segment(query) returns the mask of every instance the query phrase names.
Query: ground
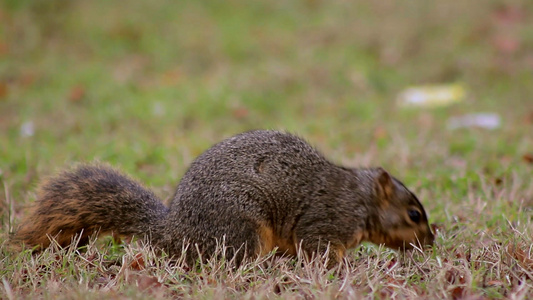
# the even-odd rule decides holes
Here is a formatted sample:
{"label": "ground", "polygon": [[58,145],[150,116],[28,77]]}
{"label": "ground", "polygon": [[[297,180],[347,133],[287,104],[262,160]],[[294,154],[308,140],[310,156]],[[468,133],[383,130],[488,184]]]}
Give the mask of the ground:
{"label": "ground", "polygon": [[[386,1],[153,1],[5,0],[0,3],[0,250],[0,298],[132,299],[153,298],[413,298],[524,299],[533,297],[532,205],[533,201],[533,5],[528,1]],[[431,249],[403,254],[368,244],[348,252],[346,259],[337,269],[328,270],[318,261],[267,256],[234,269],[230,262],[216,261],[190,269],[156,254],[148,247],[135,243],[115,244],[111,238],[99,239],[84,249],[52,247],[37,255],[10,251],[5,242],[35,200],[37,182],[73,163],[98,160],[114,165],[149,185],[167,203],[190,161],[214,143],[239,132],[259,128],[286,130],[303,136],[336,163],[348,166],[383,166],[418,194],[437,232],[436,245]],[[398,97],[406,88],[432,85],[459,86],[467,93],[457,102],[437,107],[406,107],[398,104]],[[495,130],[472,127],[450,129],[450,119],[474,113],[495,113],[501,121]]]}

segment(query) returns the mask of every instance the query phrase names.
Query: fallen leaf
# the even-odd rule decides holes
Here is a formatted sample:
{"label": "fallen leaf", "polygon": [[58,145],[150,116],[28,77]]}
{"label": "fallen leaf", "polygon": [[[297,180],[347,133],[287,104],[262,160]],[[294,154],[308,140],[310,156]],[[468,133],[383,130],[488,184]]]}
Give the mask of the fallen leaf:
{"label": "fallen leaf", "polygon": [[[529,124],[533,124],[533,111],[531,111],[526,115],[525,119],[525,123]],[[532,59],[532,67],[533,65],[533,57]]]}
{"label": "fallen leaf", "polygon": [[450,269],[446,271],[445,276],[446,281],[451,285],[451,287],[450,292],[453,299],[462,299],[463,297],[466,293],[464,285],[466,284],[466,280],[464,276],[456,269]]}
{"label": "fallen leaf", "polygon": [[465,291],[464,287],[458,287],[460,286],[453,288],[451,292],[452,299],[462,299],[466,292]]}
{"label": "fallen leaf", "polygon": [[0,82],[0,100],[5,99],[7,97],[8,93],[8,87],[6,83],[4,82]]}
{"label": "fallen leaf", "polygon": [[397,264],[397,263],[396,259],[393,258],[385,264],[385,268],[387,268],[389,270],[393,269]]}
{"label": "fallen leaf", "polygon": [[507,247],[507,251],[510,256],[517,260],[520,265],[524,268],[529,271],[533,270],[533,259],[529,258],[525,251],[521,248],[516,246],[516,245],[509,244]]}
{"label": "fallen leaf", "polygon": [[92,253],[90,254],[86,257],[86,259],[87,261],[92,262],[96,260],[97,258],[97,257],[96,253]]}
{"label": "fallen leaf", "polygon": [[27,72],[23,74],[22,74],[18,80],[22,86],[27,87],[28,87],[34,83],[38,78],[38,74],[31,72]]}
{"label": "fallen leaf", "polygon": [[243,107],[240,107],[235,109],[232,112],[233,116],[238,119],[242,119],[246,118],[249,114],[249,110]]}
{"label": "fallen leaf", "polygon": [[435,235],[438,235],[445,230],[444,225],[439,223],[431,223],[430,226],[432,230]]}
{"label": "fallen leaf", "polygon": [[282,290],[280,284],[278,283],[276,283],[273,288],[273,292],[278,295],[281,294]]}
{"label": "fallen leaf", "polygon": [[140,290],[145,290],[150,289],[159,288],[163,286],[158,280],[157,277],[153,276],[141,275],[135,280],[137,285]]}
{"label": "fallen leaf", "polygon": [[533,164],[533,153],[527,153],[523,155],[522,158],[526,163]]}
{"label": "fallen leaf", "polygon": [[488,286],[502,286],[505,284],[501,281],[497,280],[493,280],[489,281],[485,284]]}
{"label": "fallen leaf", "polygon": [[84,97],[86,93],[86,91],[84,87],[80,85],[76,85],[78,86],[74,86],[70,91],[69,95],[68,100],[72,102],[77,102],[81,101]]}
{"label": "fallen leaf", "polygon": [[392,293],[393,295],[394,290],[393,290],[389,287],[385,287],[381,289],[379,293],[380,297],[380,298],[387,299],[391,298]]}
{"label": "fallen leaf", "polygon": [[183,76],[182,70],[178,69],[174,69],[166,72],[162,74],[161,79],[161,83],[166,86],[172,86],[178,84],[181,80]]}
{"label": "fallen leaf", "polygon": [[454,269],[450,269],[448,270],[447,271],[445,277],[448,283],[453,284],[464,284],[466,283],[466,279],[465,278],[458,270]]}
{"label": "fallen leaf", "polygon": [[130,264],[130,268],[131,268],[135,270],[144,270],[145,268],[145,264],[144,259],[142,255],[142,253],[137,253],[134,258],[132,262]]}
{"label": "fallen leaf", "polygon": [[110,279],[106,277],[102,276],[100,276],[96,278],[95,282],[100,285],[104,286],[109,283]]}
{"label": "fallen leaf", "polygon": [[387,281],[387,283],[398,286],[403,286],[405,284],[406,280],[402,278],[397,278],[390,276],[388,276]]}
{"label": "fallen leaf", "polygon": [[8,49],[9,49],[7,44],[3,42],[0,41],[0,55],[4,55],[8,53]]}

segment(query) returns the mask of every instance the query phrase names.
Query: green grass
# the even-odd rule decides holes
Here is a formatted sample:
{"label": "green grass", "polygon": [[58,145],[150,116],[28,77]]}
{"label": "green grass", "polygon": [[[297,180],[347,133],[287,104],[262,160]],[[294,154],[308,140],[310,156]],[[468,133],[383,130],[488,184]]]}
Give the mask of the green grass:
{"label": "green grass", "polygon": [[[363,1],[145,1],[2,1],[0,5],[0,232],[0,298],[159,298],[182,297],[207,298],[354,298],[458,298],[468,296],[483,298],[533,298],[532,209],[533,205],[532,164],[523,156],[533,154],[533,55],[533,6],[527,1],[515,1],[510,5],[498,0],[433,3],[421,0],[398,3]],[[8,232],[19,223],[34,200],[37,182],[73,162],[100,160],[116,165],[153,188],[167,202],[190,162],[213,143],[240,132],[256,128],[284,129],[302,135],[334,161],[350,166],[382,165],[417,193],[439,231],[434,250],[403,255],[366,244],[350,253],[340,268],[328,271],[315,262],[269,256],[234,269],[219,261],[191,270],[154,254],[141,245],[110,245],[107,238],[82,251],[51,248],[38,255],[10,252],[5,246]],[[406,109],[396,105],[395,96],[410,85],[462,83],[469,93],[465,101],[447,107]],[[501,127],[492,131],[473,128],[450,131],[446,126],[448,117],[477,112],[496,112],[503,118]],[[28,137],[21,134],[22,124],[31,124],[35,132]],[[142,256],[142,269],[131,262]],[[509,50],[508,43],[519,45]]]}

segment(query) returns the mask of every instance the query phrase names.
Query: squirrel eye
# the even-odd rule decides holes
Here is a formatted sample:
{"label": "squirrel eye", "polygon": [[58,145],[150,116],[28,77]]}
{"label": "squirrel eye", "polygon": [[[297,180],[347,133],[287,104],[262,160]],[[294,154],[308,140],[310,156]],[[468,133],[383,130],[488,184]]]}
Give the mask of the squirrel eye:
{"label": "squirrel eye", "polygon": [[421,213],[417,210],[408,210],[408,215],[412,222],[417,223],[420,221],[421,217]]}

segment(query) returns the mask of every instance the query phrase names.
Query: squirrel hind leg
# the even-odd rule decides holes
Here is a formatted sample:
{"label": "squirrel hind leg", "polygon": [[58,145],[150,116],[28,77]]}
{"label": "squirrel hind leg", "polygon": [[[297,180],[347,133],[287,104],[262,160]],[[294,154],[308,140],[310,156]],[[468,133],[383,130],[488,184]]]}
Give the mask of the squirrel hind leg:
{"label": "squirrel hind leg", "polygon": [[264,256],[271,252],[276,246],[274,231],[272,227],[267,225],[261,224],[263,225],[260,225],[257,231],[258,232],[259,240],[258,246],[260,246],[255,248],[255,254],[259,256]]}
{"label": "squirrel hind leg", "polygon": [[[258,226],[246,218],[234,217],[230,225],[231,226],[217,227],[220,231],[215,234],[218,238],[214,240],[210,238],[202,241],[198,241],[198,245],[201,247],[200,252],[203,254],[204,258],[223,257],[238,266],[250,259],[254,259],[263,254],[267,253],[273,249],[272,244],[263,240],[264,237],[271,236],[268,230]],[[193,259],[197,259],[194,249],[189,249],[189,253],[193,255]]]}
{"label": "squirrel hind leg", "polygon": [[257,232],[259,239],[258,247],[256,247],[256,254],[259,256],[263,256],[267,255],[276,249],[276,255],[281,255],[296,256],[298,251],[297,250],[297,246],[293,239],[283,238],[276,234],[272,226],[263,223],[259,225]]}

